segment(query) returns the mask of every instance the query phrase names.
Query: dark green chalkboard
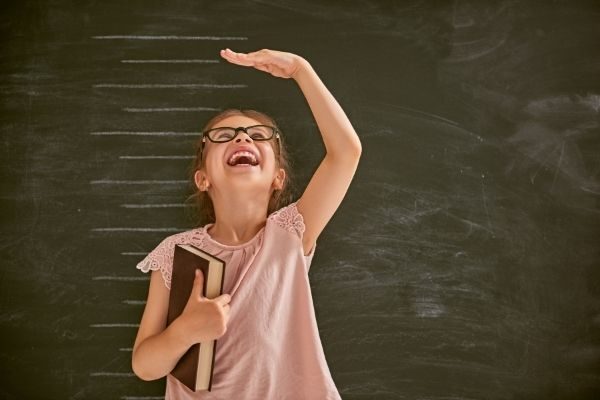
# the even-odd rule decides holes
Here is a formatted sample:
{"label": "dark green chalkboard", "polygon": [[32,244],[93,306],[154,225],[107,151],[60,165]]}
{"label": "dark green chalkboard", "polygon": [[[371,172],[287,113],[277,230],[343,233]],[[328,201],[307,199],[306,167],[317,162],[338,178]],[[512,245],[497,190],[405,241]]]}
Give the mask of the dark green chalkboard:
{"label": "dark green chalkboard", "polygon": [[347,112],[361,139],[364,156],[346,198],[320,238],[310,275],[319,329],[331,373],[343,399],[600,399],[600,50],[600,7],[593,2],[367,1],[9,1],[0,12],[1,142],[0,330],[2,340],[0,397],[4,399],[112,399],[161,398],[165,381],[143,382],[131,373],[131,351],[149,282],[134,266],[167,235],[193,227],[182,204],[190,189],[185,176],[198,130],[216,110],[231,107],[254,108],[272,114],[281,125],[292,154],[299,197],[325,152],[311,113],[295,83],[218,61],[218,49],[229,47],[242,52],[270,48],[298,53],[308,59]]}

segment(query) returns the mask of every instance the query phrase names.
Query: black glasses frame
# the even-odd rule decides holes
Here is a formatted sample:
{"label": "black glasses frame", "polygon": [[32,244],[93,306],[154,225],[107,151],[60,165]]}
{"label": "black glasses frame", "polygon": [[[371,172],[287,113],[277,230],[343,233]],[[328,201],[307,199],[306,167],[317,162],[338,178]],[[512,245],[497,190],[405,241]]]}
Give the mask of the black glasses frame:
{"label": "black glasses frame", "polygon": [[[222,127],[212,128],[202,132],[202,138],[199,151],[200,151],[200,163],[202,160],[202,155],[205,142],[207,137],[211,142],[216,143],[226,143],[233,140],[237,137],[239,132],[242,131],[248,135],[253,141],[266,141],[276,138],[278,143],[278,152],[280,152],[280,134],[278,129],[272,126],[260,124],[255,125],[244,127]],[[224,141],[216,141],[211,139],[208,133],[214,130],[225,129],[223,128],[231,129],[235,132],[231,139]],[[273,133],[269,138],[261,139],[254,139],[249,135],[247,130],[258,126],[263,127],[267,127],[271,129]]]}

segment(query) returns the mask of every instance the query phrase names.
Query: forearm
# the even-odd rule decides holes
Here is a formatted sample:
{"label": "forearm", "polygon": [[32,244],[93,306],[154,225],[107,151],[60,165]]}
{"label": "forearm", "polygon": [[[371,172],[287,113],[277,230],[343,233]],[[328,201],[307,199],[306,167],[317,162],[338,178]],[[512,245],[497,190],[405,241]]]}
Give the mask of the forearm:
{"label": "forearm", "polygon": [[307,101],[312,112],[323,139],[327,154],[334,156],[354,156],[361,153],[361,143],[353,127],[342,108],[318,76],[312,67],[306,60],[302,59],[302,65],[297,74],[294,78],[302,91]]}
{"label": "forearm", "polygon": [[177,362],[188,349],[191,345],[182,338],[178,324],[177,318],[172,324],[167,327],[164,331],[156,335],[146,338],[134,351],[132,355],[132,367],[136,375],[142,379],[148,381],[162,378],[172,371]]}

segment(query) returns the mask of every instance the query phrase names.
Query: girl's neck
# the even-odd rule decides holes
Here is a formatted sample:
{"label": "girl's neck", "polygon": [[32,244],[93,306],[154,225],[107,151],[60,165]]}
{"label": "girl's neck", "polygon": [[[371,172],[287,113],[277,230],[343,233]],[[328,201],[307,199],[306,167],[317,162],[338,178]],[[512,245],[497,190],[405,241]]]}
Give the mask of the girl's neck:
{"label": "girl's neck", "polygon": [[256,203],[248,203],[235,206],[220,207],[215,204],[215,222],[208,230],[209,235],[215,240],[221,244],[233,246],[246,243],[256,236],[256,235],[266,224],[268,205],[260,206]]}

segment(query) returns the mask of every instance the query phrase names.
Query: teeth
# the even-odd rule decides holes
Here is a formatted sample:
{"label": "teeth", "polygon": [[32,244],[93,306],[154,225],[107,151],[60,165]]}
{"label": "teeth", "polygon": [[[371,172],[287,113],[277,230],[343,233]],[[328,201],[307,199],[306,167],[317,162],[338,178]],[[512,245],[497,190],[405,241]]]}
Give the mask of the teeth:
{"label": "teeth", "polygon": [[233,154],[228,161],[229,165],[234,165],[237,160],[238,159],[243,156],[244,156],[248,157],[251,161],[252,166],[257,164],[257,160],[254,154],[250,152],[246,151],[240,151]]}

